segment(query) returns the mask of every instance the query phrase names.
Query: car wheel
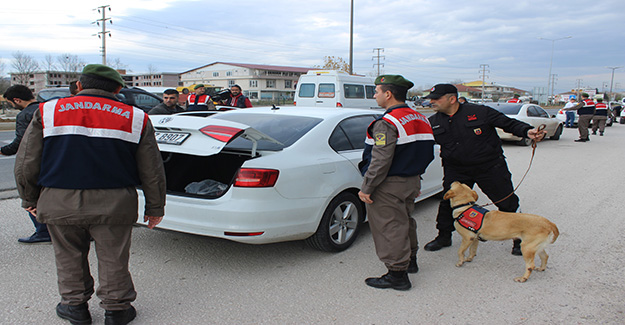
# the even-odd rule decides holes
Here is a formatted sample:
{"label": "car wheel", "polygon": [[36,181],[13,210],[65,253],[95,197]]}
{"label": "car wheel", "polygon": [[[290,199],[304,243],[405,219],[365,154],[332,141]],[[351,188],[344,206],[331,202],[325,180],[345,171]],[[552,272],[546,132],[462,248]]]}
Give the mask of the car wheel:
{"label": "car wheel", "polygon": [[532,142],[533,141],[529,138],[523,138],[515,143],[518,145],[521,146],[529,146]]}
{"label": "car wheel", "polygon": [[345,250],[354,242],[360,230],[364,217],[364,208],[357,196],[349,192],[345,192],[340,194],[331,201],[325,211],[316,232],[310,237],[306,239],[306,243],[312,247],[323,251],[334,252]]}
{"label": "car wheel", "polygon": [[562,125],[559,125],[555,132],[553,136],[550,137],[551,140],[559,140],[559,139],[561,135],[563,130]]}

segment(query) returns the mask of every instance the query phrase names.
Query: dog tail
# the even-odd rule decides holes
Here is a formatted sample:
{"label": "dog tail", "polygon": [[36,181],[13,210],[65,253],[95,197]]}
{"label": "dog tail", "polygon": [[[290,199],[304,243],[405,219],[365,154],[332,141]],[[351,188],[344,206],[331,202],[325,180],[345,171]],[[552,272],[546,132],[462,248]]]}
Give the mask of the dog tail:
{"label": "dog tail", "polygon": [[552,239],[551,243],[553,244],[555,242],[559,235],[559,230],[555,224],[551,222],[549,222],[551,227],[551,231]]}

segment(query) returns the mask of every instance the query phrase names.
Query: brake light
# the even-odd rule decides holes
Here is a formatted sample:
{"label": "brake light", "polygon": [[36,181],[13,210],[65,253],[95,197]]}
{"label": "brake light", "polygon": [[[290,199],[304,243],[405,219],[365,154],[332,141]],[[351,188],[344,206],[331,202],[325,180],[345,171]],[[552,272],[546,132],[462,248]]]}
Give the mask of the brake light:
{"label": "brake light", "polygon": [[210,125],[202,128],[200,130],[202,133],[217,140],[224,142],[227,142],[239,135],[245,130],[237,128],[222,126]]}
{"label": "brake light", "polygon": [[296,106],[296,101],[295,102],[294,100],[293,105]]}
{"label": "brake light", "polygon": [[561,108],[558,112],[558,114],[564,114],[564,112]]}
{"label": "brake light", "polygon": [[237,187],[270,187],[274,186],[278,179],[279,171],[271,169],[253,169],[243,168],[238,171],[235,179],[234,186]]}
{"label": "brake light", "polygon": [[336,105],[336,107],[343,107],[343,105],[339,102],[337,102]]}

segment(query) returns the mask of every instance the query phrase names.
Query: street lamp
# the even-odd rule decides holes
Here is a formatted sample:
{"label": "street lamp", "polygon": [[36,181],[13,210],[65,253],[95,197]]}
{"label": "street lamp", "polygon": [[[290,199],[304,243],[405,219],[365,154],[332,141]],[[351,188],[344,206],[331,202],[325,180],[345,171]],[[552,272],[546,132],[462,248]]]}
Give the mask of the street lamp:
{"label": "street lamp", "polygon": [[[552,67],[554,50],[555,42],[559,40],[569,39],[573,37],[572,36],[568,36],[566,37],[554,39],[544,38],[541,37],[538,39],[552,41],[552,47],[550,63],[548,78],[547,89],[547,96],[549,97],[550,84],[551,78]],[[547,98],[547,102],[548,100],[550,98]],[[553,89],[550,90],[553,92]]]}

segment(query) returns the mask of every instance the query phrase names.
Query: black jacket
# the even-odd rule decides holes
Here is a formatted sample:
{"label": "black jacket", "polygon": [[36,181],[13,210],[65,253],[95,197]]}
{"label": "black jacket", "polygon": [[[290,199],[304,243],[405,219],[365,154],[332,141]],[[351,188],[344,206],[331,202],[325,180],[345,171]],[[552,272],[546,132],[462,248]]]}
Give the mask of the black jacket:
{"label": "black jacket", "polygon": [[153,107],[148,113],[148,115],[168,115],[185,111],[183,108],[178,105],[175,105],[172,110],[172,108],[170,108],[163,103],[159,103],[159,104]]}
{"label": "black jacket", "polygon": [[496,127],[520,137],[526,137],[529,130],[533,128],[531,125],[509,117],[491,107],[469,103],[463,103],[455,114],[451,116],[438,112],[429,118],[432,127],[435,140],[441,147],[441,157],[444,166],[466,166],[477,165],[504,157],[501,145],[501,141],[497,134]]}
{"label": "black jacket", "polygon": [[20,112],[16,117],[16,127],[15,134],[16,136],[12,142],[0,148],[0,152],[4,155],[10,156],[11,155],[15,155],[17,152],[23,136],[25,132],[33,117],[34,112],[38,109],[39,105],[38,101],[29,105]]}

